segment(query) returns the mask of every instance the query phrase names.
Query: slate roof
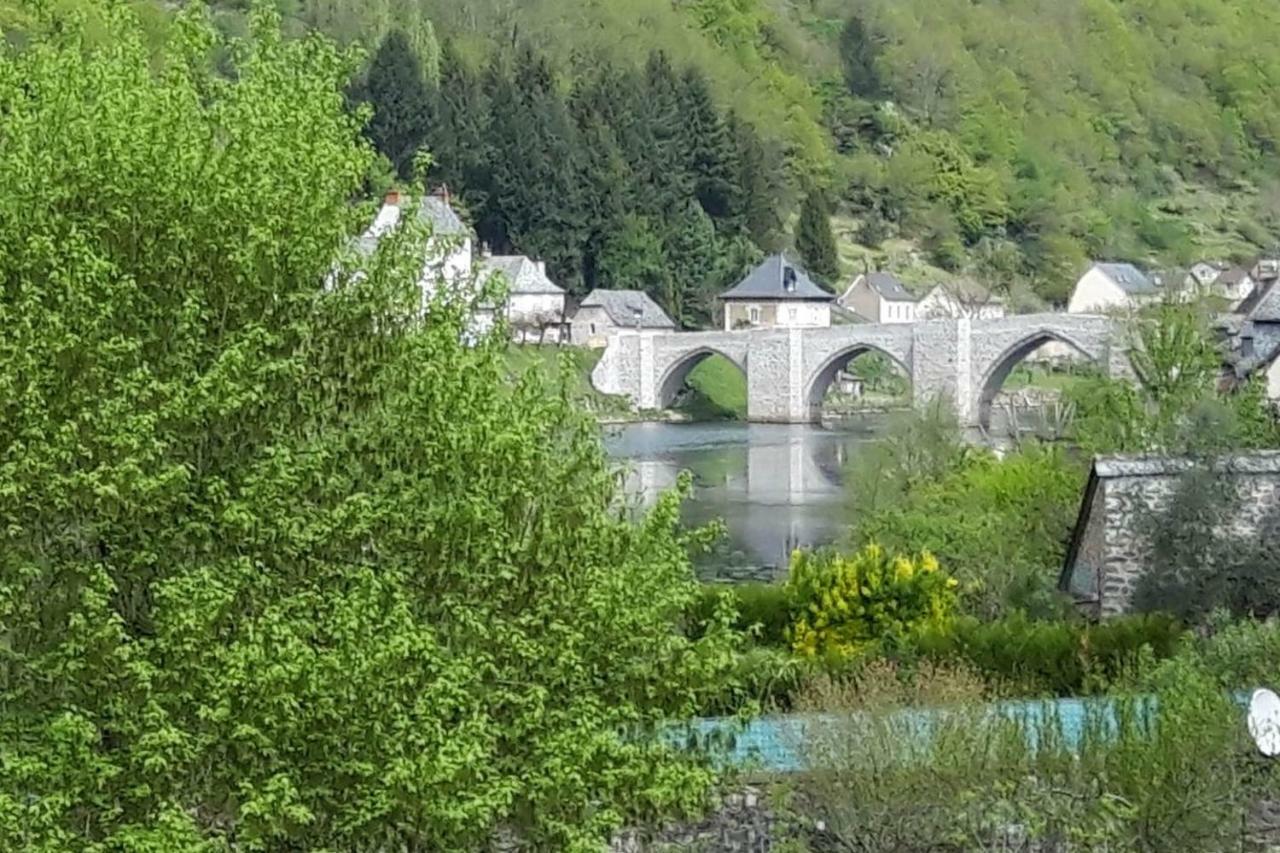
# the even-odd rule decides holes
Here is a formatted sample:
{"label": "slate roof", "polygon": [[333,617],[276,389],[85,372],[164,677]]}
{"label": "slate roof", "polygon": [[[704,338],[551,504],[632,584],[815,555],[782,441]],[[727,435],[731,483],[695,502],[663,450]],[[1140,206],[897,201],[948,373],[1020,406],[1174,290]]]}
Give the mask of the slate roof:
{"label": "slate roof", "polygon": [[489,256],[480,261],[481,274],[485,276],[500,273],[505,277],[509,285],[509,294],[549,294],[558,295],[564,293],[563,289],[550,280],[536,263],[525,256]]}
{"label": "slate roof", "polygon": [[[766,259],[746,276],[739,284],[722,294],[720,298],[726,300],[745,300],[830,301],[835,299],[834,295],[814,283],[802,267],[781,254],[776,254]],[[793,287],[789,289],[783,284],[787,269],[794,271],[795,278]]]}
{"label": "slate roof", "polygon": [[1133,295],[1149,295],[1158,293],[1158,289],[1148,276],[1129,263],[1099,262],[1093,265],[1127,293]]}
{"label": "slate roof", "polygon": [[418,211],[418,218],[432,224],[432,235],[436,237],[449,237],[468,236],[470,231],[447,201],[437,195],[426,195],[421,200]]}
{"label": "slate roof", "polygon": [[596,289],[589,293],[580,304],[580,308],[596,307],[603,308],[614,324],[624,328],[635,328],[638,316],[640,328],[675,329],[675,323],[645,292],[634,290],[614,290]]}
{"label": "slate roof", "polygon": [[900,280],[890,273],[877,271],[870,273],[865,276],[868,285],[883,298],[892,301],[899,301],[918,302],[919,298],[908,291]]}
{"label": "slate roof", "polygon": [[1253,322],[1275,323],[1280,321],[1280,282],[1274,282],[1265,289],[1254,304],[1250,306],[1248,317]]}
{"label": "slate roof", "polygon": [[1225,285],[1234,285],[1252,276],[1250,269],[1243,266],[1237,266],[1222,272],[1214,282]]}

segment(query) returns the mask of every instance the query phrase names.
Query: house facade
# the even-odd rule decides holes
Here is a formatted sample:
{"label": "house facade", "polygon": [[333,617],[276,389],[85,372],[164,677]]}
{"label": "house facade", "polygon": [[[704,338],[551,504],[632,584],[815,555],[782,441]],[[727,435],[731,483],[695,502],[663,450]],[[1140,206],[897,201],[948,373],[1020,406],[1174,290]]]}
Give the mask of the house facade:
{"label": "house facade", "polygon": [[835,296],[815,284],[802,268],[782,254],[776,254],[766,259],[734,287],[722,294],[724,330],[760,328],[818,328],[831,326],[831,305]]}
{"label": "house facade", "polygon": [[600,348],[605,347],[611,334],[657,334],[675,331],[675,322],[645,292],[634,290],[613,290],[597,289],[588,294],[579,305],[570,322],[570,340],[573,345]]}
{"label": "house facade", "polygon": [[917,319],[919,300],[892,274],[884,272],[872,272],[857,276],[849,286],[837,299],[838,305],[851,311],[866,322],[882,324],[914,323]]}
{"label": "house facade", "polygon": [[1097,262],[1093,264],[1080,278],[1073,289],[1068,305],[1068,313],[1103,313],[1115,310],[1130,310],[1159,298],[1160,290],[1150,278],[1130,263]]}
{"label": "house facade", "polygon": [[[1152,514],[1166,509],[1185,481],[1181,479],[1199,464],[1186,458],[1147,456],[1108,456],[1095,458],[1059,581],[1059,588],[1071,595],[1083,613],[1097,620],[1129,611],[1144,579],[1153,567],[1155,559],[1150,534]],[[1241,541],[1274,536],[1271,523],[1280,507],[1280,451],[1260,451],[1209,460],[1214,476],[1227,479],[1236,502],[1232,523],[1220,533]]]}
{"label": "house facade", "polygon": [[1004,301],[984,288],[968,281],[936,285],[917,303],[916,312],[917,319],[998,319],[1007,315]]}
{"label": "house facade", "polygon": [[544,262],[532,260],[525,256],[483,256],[479,263],[482,278],[500,274],[506,287],[505,316],[514,338],[521,342],[558,343],[566,339],[565,291],[548,278]]}

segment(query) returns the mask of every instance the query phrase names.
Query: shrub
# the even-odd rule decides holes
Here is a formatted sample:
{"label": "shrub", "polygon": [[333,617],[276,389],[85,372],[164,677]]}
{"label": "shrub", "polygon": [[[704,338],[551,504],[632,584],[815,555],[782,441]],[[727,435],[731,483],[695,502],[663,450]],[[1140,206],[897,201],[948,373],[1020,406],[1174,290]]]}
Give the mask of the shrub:
{"label": "shrub", "polygon": [[900,641],[926,625],[940,623],[950,616],[956,601],[956,581],[940,570],[936,559],[926,552],[917,558],[898,556],[890,558],[881,547],[873,543],[850,557],[831,552],[795,552],[785,587],[793,616],[790,638],[793,650],[805,658],[823,657],[846,658],[876,643]]}
{"label": "shrub", "polygon": [[688,617],[688,630],[692,636],[701,636],[707,625],[713,624],[713,616],[720,601],[727,596],[737,615],[733,623],[736,630],[750,634],[760,645],[781,646],[786,644],[787,630],[790,625],[790,609],[785,588],[778,584],[751,582],[739,584],[708,584],[703,587]]}
{"label": "shrub", "polygon": [[1075,695],[1090,692],[1113,681],[1134,665],[1145,647],[1155,658],[1168,658],[1176,652],[1184,632],[1180,622],[1169,616],[1158,614],[1126,616],[1095,625],[1062,621],[1032,621],[1021,613],[993,622],[983,622],[971,617],[962,617],[940,625],[928,626],[918,633],[904,655],[917,654],[925,658],[963,663],[990,680],[1016,686],[1021,693]]}

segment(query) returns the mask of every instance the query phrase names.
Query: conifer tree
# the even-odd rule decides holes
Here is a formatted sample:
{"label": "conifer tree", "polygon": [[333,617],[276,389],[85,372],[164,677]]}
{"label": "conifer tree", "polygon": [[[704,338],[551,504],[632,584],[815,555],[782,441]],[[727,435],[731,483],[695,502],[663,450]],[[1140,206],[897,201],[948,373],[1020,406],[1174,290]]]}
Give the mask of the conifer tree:
{"label": "conifer tree", "polygon": [[796,249],[810,274],[824,282],[831,283],[839,278],[839,259],[825,199],[819,190],[813,189],[806,196],[802,204],[795,239]]}
{"label": "conifer tree", "polygon": [[405,33],[397,29],[388,33],[381,43],[369,67],[360,96],[373,107],[373,115],[366,129],[366,134],[376,149],[392,163],[400,177],[409,178],[414,155],[424,142],[429,122],[431,100],[421,62]]}
{"label": "conifer tree", "polygon": [[697,69],[690,67],[681,78],[680,99],[685,144],[684,158],[693,177],[693,192],[706,214],[729,231],[743,224],[733,219],[738,210],[742,189],[737,182],[739,175],[738,153],[728,127],[717,110],[705,78]]}

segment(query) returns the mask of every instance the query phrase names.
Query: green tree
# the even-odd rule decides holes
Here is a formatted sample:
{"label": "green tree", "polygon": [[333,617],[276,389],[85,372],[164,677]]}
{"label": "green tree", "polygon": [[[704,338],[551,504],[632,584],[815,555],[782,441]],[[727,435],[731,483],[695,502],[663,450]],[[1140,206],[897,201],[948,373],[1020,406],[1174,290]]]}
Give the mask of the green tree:
{"label": "green tree", "polygon": [[741,224],[738,215],[742,190],[737,184],[740,168],[737,159],[738,153],[728,127],[718,112],[705,78],[695,68],[689,68],[682,77],[680,93],[681,111],[684,119],[685,155],[693,181],[693,192],[706,214],[716,220],[725,222],[732,229]]}
{"label": "green tree", "polygon": [[[8,850],[465,850],[485,847],[501,827],[538,849],[595,850],[619,823],[696,806],[714,776],[700,759],[651,736],[723,683],[731,638],[718,628],[692,642],[673,623],[697,596],[673,496],[636,524],[624,517],[594,429],[557,390],[507,379],[498,336],[463,347],[468,306],[442,296],[421,316],[417,283],[425,237],[410,223],[368,257],[338,252],[370,214],[348,207],[373,156],[343,106],[342,88],[353,63],[320,38],[284,43],[273,17],[257,12],[249,39],[226,44],[195,13],[181,14],[162,62],[153,66],[134,19],[116,5],[106,17],[111,37],[95,48],[66,20],[23,50],[0,50],[0,400],[0,706],[0,848]],[[213,55],[234,56],[234,77],[213,76]]]}
{"label": "green tree", "polygon": [[795,239],[796,249],[809,272],[822,281],[829,283],[835,282],[840,276],[839,259],[826,202],[823,194],[817,189],[809,191],[802,204]]}
{"label": "green tree", "polygon": [[401,30],[392,30],[383,40],[374,56],[359,92],[360,98],[373,106],[373,115],[368,124],[366,132],[374,147],[388,159],[402,178],[409,178],[414,156],[425,140],[430,117],[431,101],[421,63],[406,35]]}

